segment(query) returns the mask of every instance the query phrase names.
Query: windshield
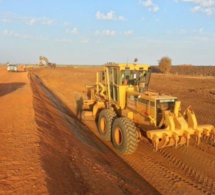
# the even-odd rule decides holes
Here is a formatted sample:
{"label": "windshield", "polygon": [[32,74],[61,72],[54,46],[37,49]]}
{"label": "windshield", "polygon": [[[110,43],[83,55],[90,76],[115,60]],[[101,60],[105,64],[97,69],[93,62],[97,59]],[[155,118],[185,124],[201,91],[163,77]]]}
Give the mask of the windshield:
{"label": "windshield", "polygon": [[146,71],[142,70],[132,70],[126,69],[128,70],[122,70],[121,73],[121,81],[122,85],[137,85],[139,81],[140,82],[143,81],[144,83],[146,76]]}

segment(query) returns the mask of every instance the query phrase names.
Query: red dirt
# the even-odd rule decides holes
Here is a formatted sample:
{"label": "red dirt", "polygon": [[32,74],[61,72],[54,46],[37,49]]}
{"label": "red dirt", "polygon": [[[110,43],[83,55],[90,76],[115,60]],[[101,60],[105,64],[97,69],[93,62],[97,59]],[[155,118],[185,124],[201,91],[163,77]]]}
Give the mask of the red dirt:
{"label": "red dirt", "polygon": [[[95,84],[95,74],[99,67],[83,67],[73,68],[65,67],[53,69],[46,68],[36,69],[29,72],[8,73],[5,67],[0,67],[0,107],[1,120],[0,133],[1,137],[0,154],[0,194],[160,194],[215,194],[215,145],[205,140],[198,147],[191,143],[189,147],[169,148],[162,149],[157,152],[153,152],[152,145],[145,139],[139,143],[138,149],[134,154],[127,156],[121,156],[117,154],[110,143],[101,141],[94,122],[83,122],[79,120],[79,110],[77,106],[80,98],[86,96],[85,84]],[[151,89],[176,96],[182,101],[182,110],[192,103],[200,124],[208,123],[215,126],[215,77],[193,77],[173,75],[152,74],[151,83]]]}

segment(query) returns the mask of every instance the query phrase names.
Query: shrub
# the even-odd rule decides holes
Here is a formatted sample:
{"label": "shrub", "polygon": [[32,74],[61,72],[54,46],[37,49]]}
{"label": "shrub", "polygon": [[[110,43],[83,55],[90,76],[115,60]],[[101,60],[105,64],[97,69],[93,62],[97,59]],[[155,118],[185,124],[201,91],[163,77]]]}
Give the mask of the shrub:
{"label": "shrub", "polygon": [[172,63],[172,60],[168,57],[163,57],[163,59],[162,57],[160,61],[159,59],[159,68],[162,73],[169,73]]}

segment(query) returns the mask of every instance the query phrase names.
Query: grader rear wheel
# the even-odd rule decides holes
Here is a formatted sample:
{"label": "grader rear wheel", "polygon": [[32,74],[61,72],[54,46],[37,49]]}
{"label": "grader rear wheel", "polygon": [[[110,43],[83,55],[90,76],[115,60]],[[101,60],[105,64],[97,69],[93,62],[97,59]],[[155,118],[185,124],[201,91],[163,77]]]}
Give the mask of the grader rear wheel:
{"label": "grader rear wheel", "polygon": [[98,124],[98,131],[100,135],[101,138],[107,141],[110,141],[111,139],[111,129],[113,121],[113,120],[116,116],[116,114],[113,110],[107,109],[105,109],[101,111],[99,115]]}
{"label": "grader rear wheel", "polygon": [[131,154],[136,151],[138,144],[137,133],[136,128],[134,124],[130,119],[123,117],[119,118],[118,118],[113,122],[112,135],[112,142],[115,149],[123,155]]}

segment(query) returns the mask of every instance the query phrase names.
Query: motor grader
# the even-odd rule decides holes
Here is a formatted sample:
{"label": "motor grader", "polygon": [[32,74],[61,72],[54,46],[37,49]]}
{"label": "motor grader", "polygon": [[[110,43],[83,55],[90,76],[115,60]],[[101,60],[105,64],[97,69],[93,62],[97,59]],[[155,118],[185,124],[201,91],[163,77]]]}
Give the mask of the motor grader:
{"label": "motor grader", "polygon": [[181,113],[181,103],[177,97],[170,96],[151,91],[149,89],[151,70],[150,66],[145,64],[125,64],[107,63],[104,67],[104,71],[96,74],[96,85],[86,86],[88,90],[88,99],[83,100],[82,117],[83,120],[94,119],[97,123],[98,131],[101,138],[107,141],[111,141],[116,150],[123,155],[134,153],[137,148],[139,142],[144,136],[152,142],[155,150],[169,146],[188,145],[190,138],[194,136],[199,144],[202,136],[212,137],[213,141],[215,138],[215,128],[211,125],[198,125],[195,114],[191,106],[186,109],[184,113]]}

